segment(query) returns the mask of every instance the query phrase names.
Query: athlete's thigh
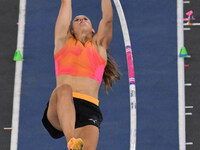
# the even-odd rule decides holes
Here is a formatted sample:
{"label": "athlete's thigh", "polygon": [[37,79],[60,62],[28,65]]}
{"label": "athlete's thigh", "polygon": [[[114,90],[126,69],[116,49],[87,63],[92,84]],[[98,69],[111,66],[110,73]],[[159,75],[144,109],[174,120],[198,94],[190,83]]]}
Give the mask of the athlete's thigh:
{"label": "athlete's thigh", "polygon": [[56,90],[55,89],[52,93],[52,94],[49,101],[49,105],[47,113],[47,117],[49,121],[52,125],[52,126],[58,130],[62,131],[60,130],[62,130],[59,123],[57,112],[57,101],[56,97],[57,98],[56,94]]}
{"label": "athlete's thigh", "polygon": [[80,138],[82,139],[84,143],[83,150],[96,150],[98,142],[99,136],[99,130],[96,126],[90,125],[85,126],[80,128],[75,129],[75,138]]}

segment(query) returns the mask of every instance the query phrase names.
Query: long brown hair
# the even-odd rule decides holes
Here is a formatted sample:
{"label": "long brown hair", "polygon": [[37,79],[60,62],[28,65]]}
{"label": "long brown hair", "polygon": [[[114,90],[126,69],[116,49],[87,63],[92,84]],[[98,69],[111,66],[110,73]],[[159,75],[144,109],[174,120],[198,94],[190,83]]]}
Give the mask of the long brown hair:
{"label": "long brown hair", "polygon": [[105,68],[104,75],[103,73],[104,87],[105,90],[108,94],[108,89],[112,89],[112,84],[114,80],[115,83],[118,79],[119,81],[121,77],[121,73],[118,67],[118,65],[114,59],[110,54],[110,50],[108,48],[107,51],[107,64]]}

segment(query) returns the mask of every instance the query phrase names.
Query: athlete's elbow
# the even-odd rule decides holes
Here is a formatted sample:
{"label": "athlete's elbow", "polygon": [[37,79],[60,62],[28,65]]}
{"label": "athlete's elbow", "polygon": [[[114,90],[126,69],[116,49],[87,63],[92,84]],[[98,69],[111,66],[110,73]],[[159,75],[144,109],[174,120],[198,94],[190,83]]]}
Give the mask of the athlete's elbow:
{"label": "athlete's elbow", "polygon": [[108,15],[103,15],[103,18],[102,19],[106,21],[104,22],[111,23],[113,22],[113,15],[111,14],[106,14]]}
{"label": "athlete's elbow", "polygon": [[110,18],[106,17],[101,19],[103,20],[102,21],[105,26],[105,27],[110,28],[112,28],[113,20],[113,18],[111,16]]}

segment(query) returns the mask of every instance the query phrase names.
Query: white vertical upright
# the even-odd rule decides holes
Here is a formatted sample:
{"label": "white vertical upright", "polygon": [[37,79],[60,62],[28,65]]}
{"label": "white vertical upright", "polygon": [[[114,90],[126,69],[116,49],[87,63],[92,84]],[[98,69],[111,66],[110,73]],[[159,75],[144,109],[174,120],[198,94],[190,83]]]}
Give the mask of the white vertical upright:
{"label": "white vertical upright", "polygon": [[127,61],[129,77],[129,81],[130,99],[130,150],[136,150],[136,123],[137,119],[136,108],[136,94],[135,81],[134,66],[133,61],[131,44],[130,40],[129,33],[125,17],[121,4],[119,0],[114,0],[114,1],[118,14],[121,25],[122,30],[123,34],[125,47],[126,51]]}
{"label": "white vertical upright", "polygon": [[178,76],[178,98],[179,120],[179,150],[186,150],[186,137],[185,120],[185,83],[184,63],[184,58],[180,58],[179,55],[180,51],[182,46],[184,46],[184,38],[183,21],[183,0],[177,0],[177,46],[177,58]]}
{"label": "white vertical upright", "polygon": [[[23,61],[18,61],[16,62],[15,71],[15,75],[14,88],[13,101],[13,105],[12,122],[12,126],[11,139],[10,150],[17,150],[18,146],[18,134],[19,122],[20,104],[21,89],[21,85],[22,71]],[[20,50],[22,55],[23,55],[24,43],[25,22],[26,6],[26,0],[20,0],[19,7],[19,11],[18,28],[17,46],[18,51],[19,50]]]}

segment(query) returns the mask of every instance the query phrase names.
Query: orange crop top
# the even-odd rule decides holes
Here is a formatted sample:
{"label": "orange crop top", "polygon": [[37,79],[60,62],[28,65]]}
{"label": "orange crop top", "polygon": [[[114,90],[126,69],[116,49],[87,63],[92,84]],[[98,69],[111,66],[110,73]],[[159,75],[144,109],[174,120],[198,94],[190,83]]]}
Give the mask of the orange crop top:
{"label": "orange crop top", "polygon": [[77,40],[72,37],[66,43],[55,55],[54,57],[55,61],[55,67],[56,77],[59,75],[63,74],[75,76],[88,77],[98,81],[99,84],[101,84],[105,66],[106,65],[106,61],[100,56],[91,40],[87,41],[84,46],[79,40]]}

